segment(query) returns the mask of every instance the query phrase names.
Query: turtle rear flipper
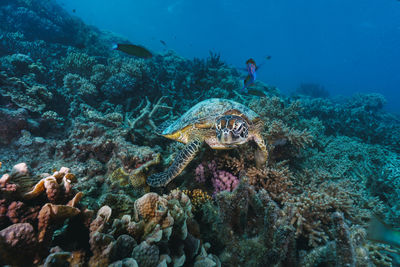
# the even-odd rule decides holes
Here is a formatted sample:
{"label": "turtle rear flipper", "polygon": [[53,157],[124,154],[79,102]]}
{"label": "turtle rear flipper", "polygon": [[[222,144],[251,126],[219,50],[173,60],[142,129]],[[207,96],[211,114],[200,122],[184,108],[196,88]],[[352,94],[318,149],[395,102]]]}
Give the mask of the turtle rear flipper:
{"label": "turtle rear flipper", "polygon": [[161,187],[166,185],[183,171],[183,170],[196,155],[198,152],[203,142],[199,139],[196,138],[187,144],[179,153],[174,160],[171,166],[164,172],[158,173],[152,175],[147,178],[147,182],[150,186],[155,187]]}

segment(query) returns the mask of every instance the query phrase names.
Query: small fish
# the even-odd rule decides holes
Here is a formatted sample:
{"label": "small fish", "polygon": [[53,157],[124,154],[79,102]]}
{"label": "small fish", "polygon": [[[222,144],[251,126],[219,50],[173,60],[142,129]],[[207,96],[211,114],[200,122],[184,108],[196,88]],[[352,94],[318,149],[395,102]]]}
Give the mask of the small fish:
{"label": "small fish", "polygon": [[130,55],[135,56],[141,58],[150,58],[153,56],[151,52],[145,48],[141,46],[130,44],[117,44],[113,46],[114,51],[115,50],[118,50]]}
{"label": "small fish", "polygon": [[391,245],[400,248],[400,231],[396,231],[391,227],[382,222],[375,216],[373,216],[369,222],[369,226],[367,230],[367,239],[381,243],[383,243]]}
{"label": "small fish", "polygon": [[257,89],[249,89],[248,88],[247,93],[255,96],[264,97],[266,96],[265,92]]}
{"label": "small fish", "polygon": [[76,13],[76,9],[72,9],[72,12],[75,13]]}
{"label": "small fish", "polygon": [[266,56],[266,59],[269,60],[271,59],[271,56]]}
{"label": "small fish", "polygon": [[2,165],[2,162],[0,162],[0,169]]}
{"label": "small fish", "polygon": [[162,40],[160,40],[160,44],[161,43],[165,46],[167,46],[166,42]]}

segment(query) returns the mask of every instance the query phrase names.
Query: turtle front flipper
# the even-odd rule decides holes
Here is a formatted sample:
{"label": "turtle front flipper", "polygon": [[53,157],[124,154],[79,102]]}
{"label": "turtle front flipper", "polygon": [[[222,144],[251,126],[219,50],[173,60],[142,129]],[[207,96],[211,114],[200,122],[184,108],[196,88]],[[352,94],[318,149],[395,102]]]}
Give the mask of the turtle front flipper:
{"label": "turtle front flipper", "polygon": [[203,142],[199,139],[194,139],[185,146],[183,150],[181,150],[174,160],[171,166],[164,172],[158,173],[152,175],[147,178],[147,182],[150,186],[155,187],[161,187],[166,185],[183,171],[183,170],[196,155],[200,148]]}
{"label": "turtle front flipper", "polygon": [[268,160],[269,154],[267,147],[264,141],[264,140],[261,135],[257,133],[258,134],[254,134],[253,139],[256,143],[261,151],[265,160],[265,163]]}

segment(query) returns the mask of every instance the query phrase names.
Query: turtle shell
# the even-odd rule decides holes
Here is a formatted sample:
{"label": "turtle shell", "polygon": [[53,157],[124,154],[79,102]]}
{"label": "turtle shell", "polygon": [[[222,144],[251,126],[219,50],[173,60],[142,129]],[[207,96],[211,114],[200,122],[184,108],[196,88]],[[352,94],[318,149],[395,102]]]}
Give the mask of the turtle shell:
{"label": "turtle shell", "polygon": [[187,141],[187,134],[192,129],[198,129],[202,128],[205,129],[213,127],[217,119],[222,115],[231,114],[238,115],[246,119],[250,124],[259,117],[254,111],[244,105],[228,99],[212,98],[213,99],[208,99],[198,103],[186,112],[177,120],[164,129],[161,134],[166,137],[169,138],[186,143]]}

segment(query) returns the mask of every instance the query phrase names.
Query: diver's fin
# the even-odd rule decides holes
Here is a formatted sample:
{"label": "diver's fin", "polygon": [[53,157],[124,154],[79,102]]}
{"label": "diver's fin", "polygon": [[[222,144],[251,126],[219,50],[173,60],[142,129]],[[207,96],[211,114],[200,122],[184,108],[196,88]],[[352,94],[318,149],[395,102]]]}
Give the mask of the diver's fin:
{"label": "diver's fin", "polygon": [[166,185],[183,171],[183,170],[197,154],[203,142],[199,139],[196,138],[185,146],[183,150],[181,150],[174,160],[171,166],[164,172],[158,173],[152,175],[147,178],[147,182],[150,186],[155,187],[161,187]]}
{"label": "diver's fin", "polygon": [[116,43],[112,44],[111,49],[112,50],[117,50],[118,48],[118,44],[114,44]]}
{"label": "diver's fin", "polygon": [[244,81],[244,84],[247,88],[247,85],[246,85],[249,81],[251,77],[249,76],[251,75],[247,75]]}

